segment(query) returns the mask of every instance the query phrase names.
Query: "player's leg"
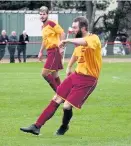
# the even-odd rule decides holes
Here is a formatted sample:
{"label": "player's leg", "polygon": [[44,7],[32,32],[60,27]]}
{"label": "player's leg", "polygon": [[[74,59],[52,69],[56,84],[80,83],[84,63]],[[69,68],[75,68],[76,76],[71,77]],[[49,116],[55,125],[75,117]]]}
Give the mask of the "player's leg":
{"label": "player's leg", "polygon": [[[40,128],[43,124],[44,125],[47,120],[51,118],[61,103],[65,100],[64,97],[66,98],[70,92],[72,86],[70,77],[69,77],[67,78],[63,81],[63,83],[58,87],[57,91],[58,90],[57,92],[59,93],[59,97],[58,95],[55,95],[50,103],[47,107],[42,113],[39,117],[35,124],[36,126]],[[65,105],[64,107],[69,110],[72,108],[70,107],[65,104]],[[61,98],[60,96],[61,94]]]}
{"label": "player's leg", "polygon": [[65,133],[69,128],[69,126],[68,125],[73,115],[72,108],[72,106],[69,102],[65,101],[64,103],[63,110],[63,114],[62,123],[60,127],[56,132],[56,135],[64,135]]}
{"label": "player's leg", "polygon": [[53,77],[54,77],[57,84],[57,86],[59,86],[61,82],[60,79],[58,72],[59,71],[56,71],[51,73]]}
{"label": "player's leg", "polygon": [[55,95],[47,107],[46,107],[38,118],[36,122],[30,126],[28,127],[20,128],[21,131],[34,134],[37,135],[39,135],[40,131],[40,128],[44,125],[46,121],[50,119],[54,114],[58,108],[59,106],[63,101],[61,98],[56,95]]}
{"label": "player's leg", "polygon": [[[65,79],[60,85],[59,87],[58,85],[57,93],[61,98],[65,100],[63,108],[63,114],[62,123],[59,129],[57,130],[56,134],[59,135],[64,135],[64,133],[68,130],[69,126],[68,125],[71,119],[73,114],[72,109],[72,104],[70,104],[67,100],[68,96],[69,96],[74,85],[73,84],[74,73],[73,73]],[[66,89],[66,93],[65,91]]]}
{"label": "player's leg", "polygon": [[57,84],[55,79],[52,75],[50,70],[43,68],[42,73],[43,78],[47,81],[54,91],[56,92],[57,88]]}
{"label": "player's leg", "polygon": [[45,122],[51,118],[52,117],[59,106],[66,98],[70,92],[70,91],[72,87],[71,77],[70,76],[66,78],[62,83],[61,85],[60,83],[60,87],[59,85],[57,91],[59,93],[59,97],[58,94],[54,96],[52,100],[48,106],[46,107],[38,118],[36,122],[34,122],[36,123],[30,126],[31,127],[24,128],[20,128],[20,130],[24,131],[22,132],[27,132],[37,135],[39,135],[41,126],[45,124]]}
{"label": "player's leg", "polygon": [[47,52],[47,57],[46,61],[44,65],[44,67],[42,71],[42,75],[44,78],[50,85],[53,89],[55,92],[59,83],[60,85],[60,78],[59,80],[57,71],[59,70],[59,63],[60,65],[59,58],[60,58],[58,52],[58,48],[53,48],[55,49],[48,49]]}
{"label": "player's leg", "polygon": [[58,87],[61,83],[61,81],[58,73],[59,71],[59,70],[63,69],[62,60],[61,59],[61,55],[59,51],[60,50],[56,50],[55,54],[56,52],[56,57],[55,62],[56,72],[52,72],[52,74],[54,77],[57,84]]}
{"label": "player's leg", "polygon": [[44,109],[42,113],[37,120],[35,124],[38,128],[42,128],[40,127],[45,124],[45,122],[51,118],[52,117],[59,106],[63,101],[61,98],[56,95],[55,95],[48,106],[46,106],[48,107]]}
{"label": "player's leg", "polygon": [[62,124],[58,130],[57,130],[56,134],[59,135],[64,135],[67,130],[68,130],[69,126],[68,126],[70,121],[72,117],[72,107],[74,107],[78,109],[82,108],[81,107],[84,103],[88,97],[93,91],[95,88],[97,83],[97,79],[93,78],[95,77],[81,75],[74,73],[75,74],[71,75],[72,79],[72,82],[73,86],[69,94],[68,95],[64,104],[64,110],[63,115]]}

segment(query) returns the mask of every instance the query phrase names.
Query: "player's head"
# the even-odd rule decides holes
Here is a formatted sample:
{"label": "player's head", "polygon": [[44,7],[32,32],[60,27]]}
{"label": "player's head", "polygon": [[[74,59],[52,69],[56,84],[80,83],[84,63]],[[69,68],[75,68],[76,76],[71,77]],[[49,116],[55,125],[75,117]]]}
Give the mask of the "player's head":
{"label": "player's head", "polygon": [[87,33],[88,29],[88,21],[85,17],[81,16],[77,17],[76,17],[73,22],[72,25],[73,33],[74,33],[76,38],[81,38],[82,37]]}
{"label": "player's head", "polygon": [[46,6],[42,6],[39,11],[40,17],[41,22],[45,23],[47,21],[48,17],[49,10],[48,9]]}

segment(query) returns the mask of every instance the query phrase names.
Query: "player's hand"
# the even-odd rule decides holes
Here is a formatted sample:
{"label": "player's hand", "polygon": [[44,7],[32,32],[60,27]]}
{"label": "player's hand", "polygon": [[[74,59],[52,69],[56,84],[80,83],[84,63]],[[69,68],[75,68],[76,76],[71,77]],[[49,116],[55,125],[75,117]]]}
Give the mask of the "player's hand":
{"label": "player's hand", "polygon": [[38,57],[39,61],[42,61],[43,59],[43,53],[41,52],[39,52]]}
{"label": "player's hand", "polygon": [[64,48],[66,43],[66,40],[61,40],[58,46],[60,48]]}
{"label": "player's hand", "polygon": [[72,72],[72,68],[71,67],[67,67],[66,71],[66,75],[69,76]]}

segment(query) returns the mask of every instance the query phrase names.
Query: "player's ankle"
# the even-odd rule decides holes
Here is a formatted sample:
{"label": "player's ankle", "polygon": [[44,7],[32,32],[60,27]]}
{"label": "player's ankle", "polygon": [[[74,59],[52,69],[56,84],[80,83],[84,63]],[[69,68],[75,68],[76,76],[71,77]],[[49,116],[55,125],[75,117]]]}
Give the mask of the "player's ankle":
{"label": "player's ankle", "polygon": [[41,128],[41,126],[35,123],[34,126],[39,129]]}
{"label": "player's ankle", "polygon": [[61,127],[65,129],[69,126],[65,124],[62,124]]}

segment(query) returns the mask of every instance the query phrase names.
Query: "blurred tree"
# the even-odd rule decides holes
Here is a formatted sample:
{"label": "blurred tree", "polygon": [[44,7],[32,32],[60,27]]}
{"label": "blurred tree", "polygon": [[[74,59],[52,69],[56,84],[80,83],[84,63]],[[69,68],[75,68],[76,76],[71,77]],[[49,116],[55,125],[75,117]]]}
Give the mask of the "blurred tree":
{"label": "blurred tree", "polygon": [[[114,1],[110,0],[111,1],[104,0],[100,2],[98,1],[93,1],[89,0],[91,1],[55,1],[54,4],[54,8],[55,6],[57,10],[64,9],[72,9],[81,10],[86,12],[86,17],[88,18],[89,22],[89,30],[92,32],[96,32],[94,31],[100,32],[104,31],[108,33],[109,34],[108,41],[113,43],[112,44],[112,45],[108,44],[107,47],[107,54],[113,54],[113,44],[114,41],[117,35],[118,30],[123,28],[129,28],[131,27],[130,22],[130,17],[131,11],[130,13],[131,7],[131,2],[129,1],[118,1],[118,6],[116,10],[110,11],[107,13],[103,12],[97,19],[95,18],[96,10],[106,10],[106,9],[109,5],[109,4]],[[96,27],[98,23],[100,20],[104,20],[102,21],[103,25],[103,29],[102,27]]]}
{"label": "blurred tree", "polygon": [[1,1],[0,4],[0,10],[15,10],[24,9],[31,10],[38,9],[40,6],[45,5],[50,8],[49,9],[51,8],[51,1]]}
{"label": "blurred tree", "polygon": [[48,9],[54,10],[58,10],[58,11],[63,9],[78,10],[82,11],[87,12],[86,15],[89,20],[89,30],[93,32],[95,26],[99,20],[98,18],[95,22],[95,14],[96,8],[102,10],[100,9],[105,10],[106,8],[109,4],[110,3],[106,1],[108,0],[103,0],[102,3],[96,3],[96,1],[74,1],[76,0],[69,1],[65,1],[51,0],[49,1],[1,1],[0,10],[17,10],[22,9],[31,10],[38,9],[41,5],[45,5],[50,8]]}
{"label": "blurred tree", "polygon": [[92,32],[94,31],[94,27],[93,29],[94,25],[95,18],[96,6],[97,2],[95,0],[94,3],[91,1],[86,1],[86,17],[88,18],[89,24],[88,29],[91,33]]}
{"label": "blurred tree", "polygon": [[54,10],[58,10],[59,12],[59,10],[68,9],[73,10],[77,10],[82,11],[87,13],[85,14],[88,19],[89,23],[89,30],[92,32],[94,32],[96,24],[97,24],[101,17],[101,15],[95,22],[95,15],[96,9],[99,10],[104,10],[109,6],[110,2],[106,0],[104,0],[101,2],[98,1],[98,3],[96,0],[92,1],[93,0],[85,1],[74,1],[76,0],[68,1],[60,1],[56,0],[58,1],[53,1]]}
{"label": "blurred tree", "polygon": [[[86,3],[88,1],[84,0],[86,1],[75,1],[77,0],[68,1],[60,0],[62,1],[54,0],[53,3],[55,4],[53,4],[56,10],[67,9],[75,9],[81,11],[86,11],[87,10]],[[110,2],[106,0],[104,0],[101,2],[98,1],[98,2],[96,6],[98,10],[105,10],[108,6]],[[92,1],[94,0],[89,0],[89,2],[93,2],[91,3],[97,2],[96,0]]]}
{"label": "blurred tree", "polygon": [[[110,43],[108,43],[107,48],[107,55],[113,55],[113,45],[114,47],[113,42],[114,42],[117,35],[118,30],[124,28],[128,27],[125,25],[124,24],[125,20],[126,22],[129,21],[127,22],[131,21],[128,19],[131,18],[126,16],[131,12],[131,8],[128,4],[128,8],[126,5],[127,4],[126,1],[118,1],[118,6],[116,10],[115,11],[111,11],[106,15],[104,15],[104,17],[103,21],[106,31],[110,32],[109,33],[109,35],[108,42],[112,42]],[[130,4],[130,2],[127,3]]]}

